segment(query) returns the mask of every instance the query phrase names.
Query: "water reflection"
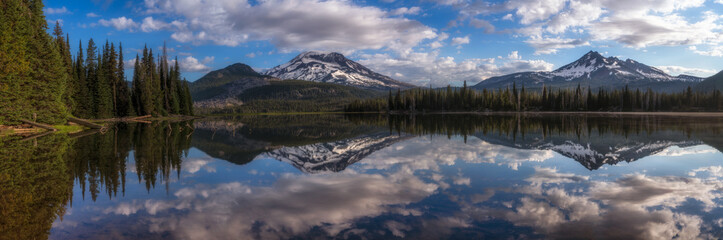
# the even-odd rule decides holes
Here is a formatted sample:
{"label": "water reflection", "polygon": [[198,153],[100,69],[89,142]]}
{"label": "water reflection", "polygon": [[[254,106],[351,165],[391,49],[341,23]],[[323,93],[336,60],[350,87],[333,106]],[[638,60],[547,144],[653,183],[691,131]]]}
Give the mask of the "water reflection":
{"label": "water reflection", "polygon": [[[718,118],[628,116],[606,117],[586,115],[429,115],[425,116],[299,115],[295,116],[253,116],[199,120],[192,122],[119,125],[108,132],[75,138],[54,135],[23,142],[15,140],[2,142],[2,164],[2,198],[10,203],[2,208],[0,238],[42,238],[65,239],[88,238],[230,239],[347,238],[469,239],[492,238],[536,239],[540,238],[601,239],[678,239],[719,238],[723,236],[722,200],[723,180],[719,134],[723,126]],[[137,182],[127,177],[137,175]]]}

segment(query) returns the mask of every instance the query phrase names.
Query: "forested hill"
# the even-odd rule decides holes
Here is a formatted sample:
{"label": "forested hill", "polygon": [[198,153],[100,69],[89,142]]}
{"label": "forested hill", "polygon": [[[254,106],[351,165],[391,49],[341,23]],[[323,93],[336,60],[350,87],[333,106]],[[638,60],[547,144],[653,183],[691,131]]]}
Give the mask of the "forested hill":
{"label": "forested hill", "polygon": [[696,88],[697,90],[702,91],[723,90],[723,71],[722,71],[706,79],[697,85]]}
{"label": "forested hill", "polygon": [[15,0],[5,0],[0,3],[0,65],[0,124],[18,124],[20,119],[30,119],[37,115],[37,122],[53,124],[64,123],[70,115],[85,118],[106,118],[136,115],[168,115],[173,114],[192,115],[193,111],[188,83],[180,78],[180,69],[177,61],[171,61],[164,50],[162,55],[154,55],[152,50],[144,49],[142,56],[136,56],[135,69],[131,86],[127,85],[122,46],[108,41],[103,45],[98,45],[91,39],[87,42],[85,50],[80,42],[74,59],[71,53],[70,41],[57,22],[51,37],[43,11],[43,1]]}

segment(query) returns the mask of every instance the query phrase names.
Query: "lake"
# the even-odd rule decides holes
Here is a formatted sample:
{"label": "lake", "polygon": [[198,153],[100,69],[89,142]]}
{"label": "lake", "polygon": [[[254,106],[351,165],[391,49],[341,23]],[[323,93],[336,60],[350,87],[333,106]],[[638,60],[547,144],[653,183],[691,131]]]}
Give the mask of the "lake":
{"label": "lake", "polygon": [[7,138],[0,142],[0,239],[395,239],[717,239],[723,237],[723,136],[723,117],[646,116],[642,115],[531,114],[468,115],[462,114],[405,116],[328,114],[322,115],[245,116],[212,118],[185,122],[160,122],[116,125],[101,133],[86,132],[67,135],[55,134],[33,139]]}

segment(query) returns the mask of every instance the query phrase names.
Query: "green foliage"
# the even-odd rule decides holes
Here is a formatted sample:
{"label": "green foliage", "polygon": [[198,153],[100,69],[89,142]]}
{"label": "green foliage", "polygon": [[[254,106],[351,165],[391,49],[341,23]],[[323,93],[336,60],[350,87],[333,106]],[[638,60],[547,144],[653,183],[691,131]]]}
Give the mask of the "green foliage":
{"label": "green foliage", "polygon": [[8,0],[0,2],[0,54],[0,97],[0,124],[16,124],[20,118],[31,118],[36,113],[39,121],[50,123],[63,123],[67,115],[67,111],[63,97],[65,92],[68,79],[67,69],[59,53],[58,46],[47,32],[47,23],[43,14],[43,5],[41,1]]}
{"label": "green foliage", "polygon": [[261,85],[266,82],[262,75],[253,70],[250,66],[240,63],[236,63],[221,69],[213,71],[205,75],[201,78],[193,82],[190,87],[190,91],[193,92],[193,100],[200,101],[210,99],[227,93],[229,87],[235,87],[233,86],[228,86],[239,79],[244,79],[248,81],[252,81],[254,85]]}
{"label": "green foliage", "polygon": [[655,92],[650,89],[644,90],[626,88],[617,90],[606,90],[601,88],[596,93],[590,89],[579,86],[574,89],[560,89],[554,90],[543,87],[542,93],[526,91],[523,85],[520,90],[513,84],[512,89],[498,89],[497,91],[484,89],[480,92],[474,91],[465,86],[458,89],[453,89],[449,86],[446,90],[428,89],[414,89],[397,93],[394,97],[390,94],[387,100],[381,99],[353,102],[345,107],[346,112],[378,112],[382,109],[387,109],[391,112],[443,112],[466,111],[628,111],[640,111],[644,112],[663,111],[723,111],[723,99],[719,90],[707,92],[695,92],[689,87],[686,91],[678,93],[661,93]]}
{"label": "green foliage", "polygon": [[268,85],[256,87],[248,89],[238,96],[239,100],[243,101],[243,105],[228,108],[218,109],[203,109],[197,110],[201,113],[220,114],[251,113],[292,112],[327,112],[342,111],[346,105],[358,99],[371,98],[381,96],[383,92],[372,90],[368,90],[335,84],[295,80],[286,80],[282,81],[273,81]]}
{"label": "green foliage", "polygon": [[168,67],[168,58],[164,49],[157,66],[152,50],[144,48],[142,58],[136,57],[135,69],[132,84],[131,96],[133,108],[138,115],[146,115],[163,116],[172,114],[189,115],[193,115],[193,108],[191,102],[191,98],[187,82],[180,79],[180,68],[176,59],[174,67]]}
{"label": "green foliage", "polygon": [[68,169],[64,156],[71,142],[67,135],[61,134],[54,134],[30,141],[20,141],[14,136],[0,142],[0,202],[0,239],[47,239],[53,222],[64,215],[66,205],[71,198],[73,184],[72,179],[67,176]]}
{"label": "green foliage", "polygon": [[722,71],[706,79],[702,82],[697,85],[696,88],[699,91],[708,91],[719,90],[723,91],[723,71]]}

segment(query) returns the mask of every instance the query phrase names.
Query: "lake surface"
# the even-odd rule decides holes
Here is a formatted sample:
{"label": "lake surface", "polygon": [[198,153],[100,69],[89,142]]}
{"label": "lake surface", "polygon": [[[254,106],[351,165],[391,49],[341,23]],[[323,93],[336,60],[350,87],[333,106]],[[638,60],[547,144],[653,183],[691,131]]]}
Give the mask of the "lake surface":
{"label": "lake surface", "polygon": [[718,239],[723,237],[723,136],[723,118],[715,117],[614,116],[572,115],[459,115],[416,116],[344,115],[247,116],[198,120],[187,122],[160,122],[116,125],[103,133],[56,134],[22,141],[18,138],[0,140],[0,239],[328,239],[550,239]]}

